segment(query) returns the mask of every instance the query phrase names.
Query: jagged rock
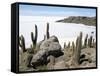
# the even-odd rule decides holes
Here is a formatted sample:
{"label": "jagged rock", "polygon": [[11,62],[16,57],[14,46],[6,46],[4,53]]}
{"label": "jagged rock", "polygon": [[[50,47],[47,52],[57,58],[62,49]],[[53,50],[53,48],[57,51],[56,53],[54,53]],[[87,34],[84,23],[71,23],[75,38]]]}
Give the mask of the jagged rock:
{"label": "jagged rock", "polygon": [[43,41],[40,46],[40,50],[34,55],[31,61],[31,65],[35,68],[37,66],[46,64],[50,61],[46,58],[51,55],[55,57],[59,57],[59,56],[63,55],[63,53],[61,49],[61,47],[59,43],[58,38],[55,36],[53,36],[48,39]]}

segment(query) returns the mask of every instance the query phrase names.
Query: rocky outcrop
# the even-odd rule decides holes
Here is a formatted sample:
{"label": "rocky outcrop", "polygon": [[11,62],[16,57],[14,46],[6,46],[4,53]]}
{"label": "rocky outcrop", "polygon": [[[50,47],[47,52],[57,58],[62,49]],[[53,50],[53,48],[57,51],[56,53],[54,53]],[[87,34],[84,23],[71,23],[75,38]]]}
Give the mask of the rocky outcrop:
{"label": "rocky outcrop", "polygon": [[41,44],[39,48],[40,49],[33,57],[31,61],[31,66],[33,66],[33,68],[36,68],[37,66],[46,64],[51,60],[47,58],[50,56],[58,57],[62,55],[63,55],[63,53],[61,49],[61,45],[60,45],[57,37],[55,36],[53,36],[48,39],[43,41]]}

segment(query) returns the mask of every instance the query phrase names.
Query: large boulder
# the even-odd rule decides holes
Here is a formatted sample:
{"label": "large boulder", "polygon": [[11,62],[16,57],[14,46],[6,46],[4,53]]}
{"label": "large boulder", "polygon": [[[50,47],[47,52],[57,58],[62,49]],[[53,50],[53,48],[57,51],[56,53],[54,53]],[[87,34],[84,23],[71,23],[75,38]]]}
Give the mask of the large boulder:
{"label": "large boulder", "polygon": [[57,37],[55,36],[53,36],[48,39],[43,41],[40,46],[39,49],[40,49],[33,57],[31,61],[31,67],[32,65],[35,69],[36,67],[37,66],[47,64],[50,60],[48,58],[50,55],[55,57],[59,57],[59,56],[63,55],[63,53],[61,49],[61,45],[60,45]]}

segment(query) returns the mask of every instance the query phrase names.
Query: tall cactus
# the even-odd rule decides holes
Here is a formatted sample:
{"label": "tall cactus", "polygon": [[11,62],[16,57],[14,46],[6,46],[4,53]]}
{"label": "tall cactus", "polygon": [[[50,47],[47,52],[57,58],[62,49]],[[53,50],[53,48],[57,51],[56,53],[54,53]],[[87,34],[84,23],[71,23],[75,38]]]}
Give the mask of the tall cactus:
{"label": "tall cactus", "polygon": [[92,46],[95,47],[95,39],[93,39]]}
{"label": "tall cactus", "polygon": [[66,43],[64,41],[64,48],[66,48]]}
{"label": "tall cactus", "polygon": [[70,48],[70,43],[69,41],[67,48]]}
{"label": "tall cactus", "polygon": [[78,38],[77,36],[76,43],[76,47],[78,43]]}
{"label": "tall cactus", "polygon": [[24,53],[25,52],[26,52],[25,44],[25,40],[22,34],[19,38],[19,45]]}
{"label": "tall cactus", "polygon": [[76,49],[74,53],[74,58],[73,56],[75,64],[78,65],[80,64],[80,56],[82,45],[82,32],[80,32],[80,36],[77,38],[76,45]]}
{"label": "tall cactus", "polygon": [[49,23],[47,23],[47,27],[46,34],[47,39],[49,39],[50,35],[49,34]]}
{"label": "tall cactus", "polygon": [[92,47],[92,42],[93,38],[94,37],[90,36],[90,47]]}
{"label": "tall cactus", "polygon": [[87,42],[88,34],[87,34],[84,41],[84,46],[86,49],[87,46]]}
{"label": "tall cactus", "polygon": [[92,42],[93,38],[91,35],[90,38],[88,40],[88,45],[91,49],[92,46]]}
{"label": "tall cactus", "polygon": [[37,35],[38,37],[37,33],[38,35],[37,25],[35,25],[35,35],[35,37],[33,32],[31,32],[31,39],[33,44],[33,48],[37,47],[36,46],[37,40]]}
{"label": "tall cactus", "polygon": [[72,48],[74,54],[75,49],[75,45],[73,41],[72,44]]}

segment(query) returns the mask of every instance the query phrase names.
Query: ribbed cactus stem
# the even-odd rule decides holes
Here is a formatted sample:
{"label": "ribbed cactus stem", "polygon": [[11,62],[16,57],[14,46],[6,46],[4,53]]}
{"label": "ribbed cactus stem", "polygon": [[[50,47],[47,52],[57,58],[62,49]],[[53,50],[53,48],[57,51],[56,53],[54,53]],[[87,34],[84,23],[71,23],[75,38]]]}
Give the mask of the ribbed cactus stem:
{"label": "ribbed cactus stem", "polygon": [[35,25],[35,45],[37,42],[37,35],[38,37],[37,33],[38,35],[37,25]]}
{"label": "ribbed cactus stem", "polygon": [[31,39],[34,45],[34,35],[32,31],[31,33]]}
{"label": "ribbed cactus stem", "polygon": [[82,32],[80,32],[80,36],[78,37],[77,38],[76,45],[76,49],[74,53],[74,60],[77,65],[81,64],[80,63],[80,56],[82,45]]}
{"label": "ribbed cactus stem", "polygon": [[49,33],[49,23],[47,23],[47,27],[46,34],[48,40],[50,36]]}

